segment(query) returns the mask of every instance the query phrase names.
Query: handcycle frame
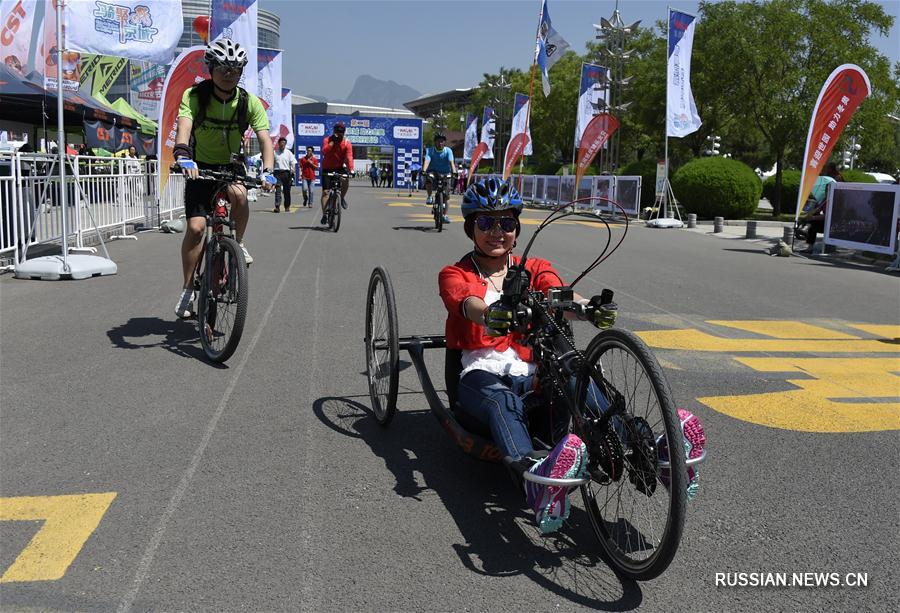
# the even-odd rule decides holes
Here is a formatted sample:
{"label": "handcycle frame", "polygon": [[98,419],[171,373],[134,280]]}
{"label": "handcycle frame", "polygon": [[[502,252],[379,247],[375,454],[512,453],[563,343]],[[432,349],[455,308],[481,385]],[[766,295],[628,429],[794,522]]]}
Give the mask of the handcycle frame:
{"label": "handcycle frame", "polygon": [[[602,554],[618,571],[636,580],[652,579],[662,573],[673,559],[681,539],[686,504],[687,468],[705,460],[705,449],[699,457],[687,459],[683,451],[684,442],[668,384],[652,353],[635,334],[618,329],[600,331],[583,352],[576,348],[564,312],[575,311],[587,316],[604,305],[602,294],[586,305],[574,302],[571,286],[550,289],[547,295],[533,289],[523,262],[537,233],[564,207],[559,207],[534,234],[518,265],[505,279],[503,295],[515,296],[516,324],[535,353],[540,400],[554,404],[561,399],[564,403],[564,425],[580,435],[588,447],[587,473],[583,478],[555,479],[531,473],[523,461],[503,456],[492,441],[463,425],[453,406],[448,408],[437,394],[424,360],[424,349],[448,348],[444,335],[399,336],[394,294],[389,275],[380,267],[373,270],[367,294],[365,343],[370,394],[376,419],[383,425],[389,424],[396,410],[400,350],[407,350],[432,414],[464,452],[479,460],[503,463],[523,479],[538,484],[572,489],[580,486],[594,531],[601,543]],[[631,523],[635,518],[621,517],[617,504],[613,523],[603,515],[611,500],[598,501],[599,494],[612,486],[621,498],[622,487],[628,482],[650,503],[660,482],[667,491],[661,501],[666,514],[658,544],[646,540],[644,532]],[[629,355],[641,369],[662,417],[650,424],[649,407],[641,417],[635,398],[639,381],[615,386],[606,379],[602,359],[616,351]],[[598,411],[587,408],[586,397],[595,388],[607,401],[607,407]],[[549,444],[536,440],[548,450],[562,434],[551,415]],[[580,280],[608,256],[609,241],[601,254],[572,284]],[[373,330],[374,316],[387,325],[386,333]],[[383,293],[384,313],[377,313],[379,285]],[[644,560],[632,559],[633,551],[652,553]],[[448,389],[455,373],[445,364]],[[382,381],[388,381],[385,395],[378,387]],[[387,354],[387,362],[380,362],[377,351]],[[577,213],[563,213],[558,219]]]}

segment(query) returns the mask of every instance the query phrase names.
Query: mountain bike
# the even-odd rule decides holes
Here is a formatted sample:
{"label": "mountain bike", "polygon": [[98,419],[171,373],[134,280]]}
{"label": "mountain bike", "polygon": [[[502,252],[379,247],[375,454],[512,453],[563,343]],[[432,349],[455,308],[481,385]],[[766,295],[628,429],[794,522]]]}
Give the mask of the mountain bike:
{"label": "mountain bike", "polygon": [[[247,265],[241,248],[233,234],[234,224],[229,215],[228,187],[232,184],[241,184],[248,188],[260,187],[262,182],[236,171],[201,170],[199,180],[215,181],[217,185],[206,216],[206,236],[203,242],[201,255],[193,273],[193,288],[198,293],[197,320],[201,346],[210,361],[220,363],[226,361],[235,351],[239,343],[244,329],[249,294]],[[174,164],[172,172],[180,172],[180,167]]]}
{"label": "mountain bike", "polygon": [[443,174],[432,171],[426,173],[431,180],[432,189],[434,194],[434,200],[432,206],[432,211],[434,220],[435,228],[438,232],[442,232],[444,211],[444,204],[449,197],[447,186],[448,175]]}
{"label": "mountain bike", "polygon": [[[552,479],[521,470],[522,479],[540,484],[580,489],[586,512],[600,547],[600,554],[618,573],[639,581],[657,577],[671,564],[680,543],[686,514],[687,468],[705,460],[705,451],[697,458],[685,459],[685,442],[668,383],[651,350],[634,334],[616,327],[599,332],[582,351],[577,346],[565,313],[571,310],[587,316],[613,299],[608,289],[584,306],[573,301],[573,287],[620,246],[624,237],[607,253],[611,243],[570,285],[553,288],[546,295],[534,289],[525,263],[534,238],[550,223],[575,214],[553,211],[533,235],[518,265],[511,267],[504,282],[503,297],[516,313],[514,328],[534,353],[539,391],[524,399],[530,417],[539,427],[530,428],[536,449],[549,450],[570,431],[578,435],[588,448],[587,476],[576,479]],[[401,349],[409,352],[431,412],[465,452],[481,460],[500,462],[519,472],[521,463],[502,455],[491,440],[489,429],[459,410],[457,389],[462,368],[461,351],[448,349],[445,336],[399,336],[394,290],[387,271],[379,267],[373,270],[367,292],[365,342],[368,384],[374,417],[386,427],[396,414]],[[445,381],[449,409],[438,396],[425,364],[423,351],[429,348],[445,348]],[[598,404],[585,402],[588,394],[602,394],[608,403],[605,411],[590,408]]]}
{"label": "mountain bike", "polygon": [[329,179],[330,185],[325,210],[326,224],[333,232],[338,233],[340,226],[342,209],[340,205],[341,199],[341,183],[342,179],[345,175],[340,172],[327,172],[326,175]]}

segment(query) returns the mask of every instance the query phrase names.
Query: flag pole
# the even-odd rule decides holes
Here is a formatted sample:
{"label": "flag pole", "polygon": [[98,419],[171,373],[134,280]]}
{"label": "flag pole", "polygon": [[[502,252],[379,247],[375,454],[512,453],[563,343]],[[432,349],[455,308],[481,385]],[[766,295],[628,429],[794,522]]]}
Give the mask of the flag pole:
{"label": "flag pole", "polygon": [[61,225],[62,233],[61,241],[64,273],[70,272],[68,262],[67,195],[65,166],[66,160],[66,149],[64,127],[64,97],[63,74],[63,41],[62,36],[63,0],[59,0],[56,4],[57,80],[57,113],[58,141],[57,145],[60,185]]}
{"label": "flag pole", "polygon": [[[533,54],[533,59],[531,69],[529,90],[528,109],[525,120],[524,131],[525,135],[529,134],[530,115],[533,107],[533,89],[537,56],[537,40],[540,34],[540,27],[543,17],[543,8],[544,4],[543,0],[541,0],[541,8],[539,11],[539,21],[536,30],[536,35],[535,50]],[[522,172],[524,161],[524,153],[520,161],[520,174]]]}

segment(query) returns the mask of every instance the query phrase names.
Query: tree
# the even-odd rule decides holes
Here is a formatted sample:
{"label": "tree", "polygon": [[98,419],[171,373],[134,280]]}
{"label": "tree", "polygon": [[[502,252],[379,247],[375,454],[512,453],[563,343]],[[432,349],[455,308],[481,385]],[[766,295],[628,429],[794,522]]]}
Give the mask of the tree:
{"label": "tree", "polygon": [[[894,21],[879,4],[865,0],[774,0],[754,2],[700,2],[701,19],[707,33],[703,42],[706,54],[703,70],[716,77],[717,88],[723,102],[733,115],[756,126],[777,162],[775,194],[780,194],[781,173],[787,154],[802,153],[812,110],[823,83],[832,70],[843,63],[857,63],[868,73],[874,89],[883,90],[887,105],[891,96],[896,100],[896,85],[889,85],[891,76],[886,61],[868,41],[868,33],[874,29],[886,34]],[[780,196],[773,203],[773,216],[781,214]]]}

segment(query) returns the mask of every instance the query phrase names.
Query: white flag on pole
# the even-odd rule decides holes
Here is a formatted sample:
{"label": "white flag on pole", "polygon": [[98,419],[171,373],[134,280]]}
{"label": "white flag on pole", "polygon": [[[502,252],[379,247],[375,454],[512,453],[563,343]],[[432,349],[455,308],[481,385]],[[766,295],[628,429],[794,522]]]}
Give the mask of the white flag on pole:
{"label": "white flag on pole", "polygon": [[67,49],[82,52],[144,60],[160,64],[169,64],[174,58],[175,51],[183,32],[182,0],[116,0],[108,2],[96,0],[92,2],[68,3],[64,6],[65,43]]}
{"label": "white flag on pole", "polygon": [[569,43],[562,38],[552,27],[547,4],[547,0],[543,0],[541,15],[541,20],[539,24],[536,46],[536,61],[541,70],[542,76],[542,88],[545,97],[549,95],[551,90],[549,78],[549,70],[570,47]]}
{"label": "white flag on pole", "polygon": [[583,63],[576,122],[575,145],[576,149],[580,146],[582,137],[586,128],[596,114],[607,111],[609,99],[608,74],[609,70],[605,67],[593,64]]}
{"label": "white flag on pole", "polygon": [[251,94],[258,94],[258,75],[257,58],[258,36],[258,0],[211,0],[211,12],[209,40],[213,41],[220,38],[228,38],[237,43],[247,51],[248,63],[244,69],[239,85]]}
{"label": "white flag on pole", "polygon": [[696,21],[694,16],[670,9],[669,15],[668,42],[667,89],[667,136],[676,137],[684,137],[698,130],[702,123],[697,111],[690,84],[690,74],[692,47]]}
{"label": "white flag on pole", "polygon": [[28,63],[35,17],[38,6],[38,0],[1,0],[0,5],[0,57],[0,62],[18,74],[23,75],[29,72]]}

